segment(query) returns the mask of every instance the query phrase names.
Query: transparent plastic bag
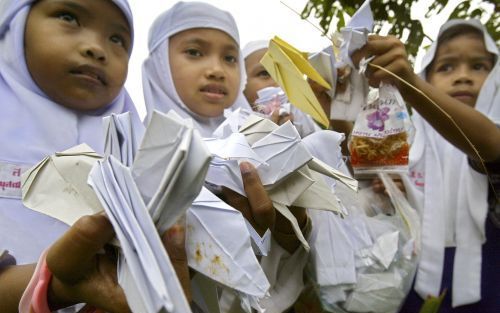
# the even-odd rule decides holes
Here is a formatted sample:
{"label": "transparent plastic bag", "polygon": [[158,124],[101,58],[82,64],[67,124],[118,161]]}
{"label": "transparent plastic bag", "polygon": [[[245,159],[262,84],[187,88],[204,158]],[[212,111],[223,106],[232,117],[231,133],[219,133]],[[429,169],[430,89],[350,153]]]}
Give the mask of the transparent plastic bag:
{"label": "transparent plastic bag", "polygon": [[408,169],[409,151],[411,143],[413,139],[413,127],[404,101],[399,92],[394,86],[390,85],[381,84],[377,94],[376,90],[370,94],[368,103],[358,115],[348,142],[352,166],[356,177],[376,174],[377,172],[398,173],[406,172]]}
{"label": "transparent plastic bag", "polygon": [[279,111],[280,116],[285,115],[290,113],[290,104],[286,95],[282,89],[278,87],[266,87],[257,91],[258,98],[253,105],[254,111],[269,116],[275,111]]}
{"label": "transparent plastic bag", "polygon": [[[420,253],[420,219],[417,212],[411,207],[405,197],[388,174],[384,173],[377,174],[385,185],[387,194],[378,194],[371,192],[358,193],[356,199],[345,200],[345,204],[350,210],[350,215],[346,217],[346,228],[355,258],[355,268],[356,282],[352,284],[325,284],[319,285],[318,281],[309,281],[309,288],[315,291],[317,299],[321,304],[321,312],[348,313],[361,312],[384,313],[395,313],[399,311],[412,285]],[[307,298],[301,301],[314,301],[313,297],[309,293]],[[372,205],[375,201],[378,208],[374,210]],[[309,267],[310,272],[315,270]],[[365,237],[368,232],[369,238]],[[334,248],[336,243],[332,242]]]}

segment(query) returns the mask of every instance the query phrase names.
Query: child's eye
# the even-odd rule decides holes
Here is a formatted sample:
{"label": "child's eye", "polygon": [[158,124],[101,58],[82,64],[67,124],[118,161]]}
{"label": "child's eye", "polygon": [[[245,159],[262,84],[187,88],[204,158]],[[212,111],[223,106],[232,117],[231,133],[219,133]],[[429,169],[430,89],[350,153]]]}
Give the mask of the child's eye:
{"label": "child's eye", "polygon": [[452,70],[453,68],[454,67],[450,64],[444,64],[440,65],[437,69],[437,72],[448,72]]}
{"label": "child's eye", "polygon": [[225,61],[229,63],[234,63],[234,64],[238,62],[238,61],[237,57],[236,57],[232,55],[228,55],[224,57]]}
{"label": "child's eye", "polygon": [[113,35],[110,37],[110,41],[119,45],[123,47],[123,48],[127,50],[128,48],[127,42],[126,41],[122,36],[118,35]]}
{"label": "child's eye", "polygon": [[473,69],[475,70],[484,71],[482,70],[487,71],[489,72],[491,70],[490,66],[486,65],[488,64],[482,63],[477,63],[473,65]]}
{"label": "child's eye", "polygon": [[72,24],[79,25],[78,20],[74,14],[67,12],[61,12],[57,14],[57,16],[59,19]]}
{"label": "child's eye", "polygon": [[257,77],[262,77],[266,78],[270,77],[270,74],[266,71],[268,70],[263,70],[257,73]]}
{"label": "child's eye", "polygon": [[202,55],[201,51],[197,49],[191,48],[187,49],[186,49],[184,53],[185,53],[190,56],[195,57],[201,57]]}

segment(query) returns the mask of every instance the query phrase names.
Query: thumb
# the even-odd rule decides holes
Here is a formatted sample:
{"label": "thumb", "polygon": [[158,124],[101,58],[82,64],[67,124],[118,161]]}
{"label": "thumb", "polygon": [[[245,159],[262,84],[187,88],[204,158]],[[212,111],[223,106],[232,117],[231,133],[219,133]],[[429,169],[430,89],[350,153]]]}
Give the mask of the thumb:
{"label": "thumb", "polygon": [[70,283],[79,281],[88,271],[93,266],[95,255],[114,237],[114,232],[111,224],[105,215],[99,214],[97,215],[85,216],[81,218],[58,240],[50,247],[46,257],[47,264],[53,274],[63,281]]}

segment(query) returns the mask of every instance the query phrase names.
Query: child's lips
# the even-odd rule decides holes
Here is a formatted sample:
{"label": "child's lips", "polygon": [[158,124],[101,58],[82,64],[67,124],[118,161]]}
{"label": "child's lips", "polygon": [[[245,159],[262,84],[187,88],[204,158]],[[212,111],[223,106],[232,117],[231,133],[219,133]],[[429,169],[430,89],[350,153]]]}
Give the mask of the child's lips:
{"label": "child's lips", "polygon": [[77,67],[70,71],[70,73],[86,80],[94,83],[100,85],[106,86],[107,84],[107,80],[105,72],[96,67],[88,65],[83,65]]}
{"label": "child's lips", "polygon": [[200,88],[200,90],[208,100],[212,100],[215,101],[223,99],[227,94],[227,92],[224,86],[219,85],[215,84],[210,84]]}
{"label": "child's lips", "polygon": [[455,92],[451,93],[451,96],[456,99],[463,102],[469,101],[472,99],[474,99],[474,94],[470,92],[466,91],[457,91],[459,92]]}

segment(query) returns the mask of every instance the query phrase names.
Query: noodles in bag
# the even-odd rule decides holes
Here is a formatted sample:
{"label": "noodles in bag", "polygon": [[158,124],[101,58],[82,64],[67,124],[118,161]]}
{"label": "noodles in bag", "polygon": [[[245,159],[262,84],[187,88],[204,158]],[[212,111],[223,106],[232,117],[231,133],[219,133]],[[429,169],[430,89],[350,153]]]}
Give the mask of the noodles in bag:
{"label": "noodles in bag", "polygon": [[372,174],[379,172],[394,173],[406,172],[408,169],[408,159],[411,142],[413,138],[413,127],[407,110],[404,101],[399,92],[394,86],[381,84],[378,93],[378,97],[368,103],[358,115],[352,132],[349,141],[349,148],[352,167],[356,176],[362,176]]}

